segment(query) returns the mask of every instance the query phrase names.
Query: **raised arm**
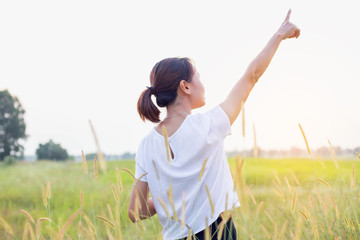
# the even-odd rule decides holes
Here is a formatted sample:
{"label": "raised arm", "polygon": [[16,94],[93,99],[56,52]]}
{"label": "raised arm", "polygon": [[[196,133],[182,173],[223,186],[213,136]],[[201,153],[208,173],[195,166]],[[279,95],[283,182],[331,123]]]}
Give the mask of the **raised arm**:
{"label": "raised arm", "polygon": [[277,32],[274,34],[265,47],[256,57],[249,65],[244,74],[236,83],[230,93],[225,100],[220,105],[224,111],[228,115],[231,125],[235,121],[239,114],[241,110],[242,103],[246,103],[245,102],[247,98],[255,84],[265,71],[270,63],[281,41],[288,38],[300,37],[300,30],[293,24],[289,22],[291,12],[290,8],[284,21]]}

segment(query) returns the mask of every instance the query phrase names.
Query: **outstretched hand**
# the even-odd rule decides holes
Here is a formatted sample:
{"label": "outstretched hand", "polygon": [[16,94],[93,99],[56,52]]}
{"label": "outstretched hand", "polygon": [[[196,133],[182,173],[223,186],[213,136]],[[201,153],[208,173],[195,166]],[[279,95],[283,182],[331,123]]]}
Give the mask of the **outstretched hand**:
{"label": "outstretched hand", "polygon": [[294,37],[298,38],[300,35],[300,29],[295,25],[289,21],[291,13],[291,9],[289,9],[289,10],[286,17],[284,21],[277,32],[277,34],[279,34],[281,35],[283,40],[289,38],[294,38]]}

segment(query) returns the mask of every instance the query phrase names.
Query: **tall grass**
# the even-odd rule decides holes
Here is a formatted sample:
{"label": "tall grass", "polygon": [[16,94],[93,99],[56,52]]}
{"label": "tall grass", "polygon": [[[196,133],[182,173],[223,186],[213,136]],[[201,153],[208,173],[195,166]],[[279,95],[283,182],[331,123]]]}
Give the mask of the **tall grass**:
{"label": "tall grass", "polygon": [[[0,165],[0,239],[18,239],[25,235],[30,239],[111,239],[161,239],[161,227],[157,215],[134,224],[128,218],[129,195],[133,185],[134,161],[123,161],[109,162],[107,173],[98,172],[98,181],[95,181],[96,167],[93,161],[86,161],[87,177],[81,163],[57,163],[42,161],[35,163],[23,163],[13,166]],[[360,161],[357,159],[338,161],[339,170],[332,160],[323,160],[324,168],[321,162],[314,158],[292,159],[272,159],[232,158],[229,162],[241,206],[232,214],[239,239],[358,239],[360,235],[360,199],[359,176],[356,171],[360,166]],[[45,207],[41,187],[42,183],[47,183],[44,191],[47,201],[47,207]],[[183,221],[181,214],[178,221]],[[119,170],[125,168],[128,172]]]}

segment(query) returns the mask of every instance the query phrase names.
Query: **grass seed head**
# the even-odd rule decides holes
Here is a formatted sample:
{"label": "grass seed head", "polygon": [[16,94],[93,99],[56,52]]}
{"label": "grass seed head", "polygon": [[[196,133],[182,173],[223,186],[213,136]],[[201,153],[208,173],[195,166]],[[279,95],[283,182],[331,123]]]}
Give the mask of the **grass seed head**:
{"label": "grass seed head", "polygon": [[19,211],[26,215],[28,219],[29,219],[31,223],[35,224],[35,222],[31,215],[29,214],[31,213],[29,213],[25,210],[22,209]]}
{"label": "grass seed head", "polygon": [[199,183],[203,175],[206,164],[208,160],[208,158],[206,158],[203,163],[201,169],[199,177]]}
{"label": "grass seed head", "polygon": [[14,232],[11,226],[4,218],[0,216],[0,226],[2,226],[6,232],[7,233],[12,236],[14,236]]}
{"label": "grass seed head", "polygon": [[212,200],[210,192],[208,187],[205,183],[205,186],[207,194],[211,208],[211,218],[213,218],[214,210],[214,204]]}
{"label": "grass seed head", "polygon": [[299,122],[299,127],[303,136],[304,140],[305,141],[309,156],[310,154],[311,156],[311,152],[309,147],[308,142],[306,138],[305,134]]}
{"label": "grass seed head", "polygon": [[98,179],[98,166],[96,156],[94,156],[94,179],[97,183]]}
{"label": "grass seed head", "polygon": [[170,148],[168,140],[168,134],[167,130],[165,126],[163,126],[162,129],[163,136],[165,141],[165,149],[166,147],[167,159],[169,163],[171,159],[170,156]]}
{"label": "grass seed head", "polygon": [[82,153],[81,151],[82,155],[82,160],[84,173],[87,175],[88,174],[87,161],[84,153],[82,149]]}

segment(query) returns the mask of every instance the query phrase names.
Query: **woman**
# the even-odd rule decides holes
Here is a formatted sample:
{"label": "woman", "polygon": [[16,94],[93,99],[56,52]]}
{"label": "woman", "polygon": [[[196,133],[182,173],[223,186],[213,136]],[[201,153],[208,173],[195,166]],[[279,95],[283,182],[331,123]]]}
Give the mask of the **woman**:
{"label": "woman", "polygon": [[[234,190],[233,183],[223,146],[223,139],[231,133],[231,126],[240,113],[242,104],[247,98],[255,84],[265,71],[282,40],[299,37],[300,31],[295,25],[289,22],[291,10],[289,10],[284,22],[257,57],[251,62],[241,79],[237,82],[225,100],[214,108],[204,113],[191,115],[191,111],[204,105],[204,89],[195,66],[189,58],[167,58],[157,63],[153,68],[150,75],[150,87],[143,91],[138,102],[138,111],[141,118],[158,124],[150,132],[140,143],[136,157],[135,181],[131,196],[129,208],[129,217],[133,222],[150,217],[157,213],[163,228],[162,234],[164,239],[177,239],[186,238],[189,233],[195,234],[197,239],[204,239],[205,230],[208,226],[211,238],[217,239],[223,212],[236,208],[240,206],[237,194]],[[231,218],[225,218],[221,239],[236,239],[236,230]],[[150,98],[154,94],[158,107],[166,107],[167,117],[161,121],[159,117],[160,112]],[[149,190],[153,198],[148,198]]]}

